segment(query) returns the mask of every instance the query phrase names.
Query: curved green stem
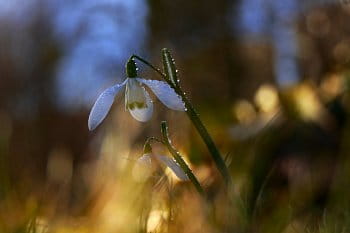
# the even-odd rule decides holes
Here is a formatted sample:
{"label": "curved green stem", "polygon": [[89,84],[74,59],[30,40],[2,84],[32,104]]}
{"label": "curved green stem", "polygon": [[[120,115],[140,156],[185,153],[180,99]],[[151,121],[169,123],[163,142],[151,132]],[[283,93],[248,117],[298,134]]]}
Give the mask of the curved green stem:
{"label": "curved green stem", "polygon": [[173,147],[170,141],[168,132],[168,128],[167,124],[164,120],[161,124],[161,131],[164,145],[166,146],[168,150],[172,155],[181,168],[185,173],[193,184],[198,192],[203,196],[205,196],[205,193],[199,182],[191,170],[183,159],[179,152]]}
{"label": "curved green stem", "polygon": [[152,141],[158,142],[164,144],[161,140],[155,137],[151,137],[147,138],[147,139],[144,144],[143,152],[144,154],[151,153],[152,153],[152,149],[151,144]]}
{"label": "curved green stem", "polygon": [[154,66],[146,60],[141,57],[137,55],[133,55],[129,58],[131,59],[135,58],[137,59],[148,66],[163,77],[166,77],[164,73],[162,73],[162,71]]}

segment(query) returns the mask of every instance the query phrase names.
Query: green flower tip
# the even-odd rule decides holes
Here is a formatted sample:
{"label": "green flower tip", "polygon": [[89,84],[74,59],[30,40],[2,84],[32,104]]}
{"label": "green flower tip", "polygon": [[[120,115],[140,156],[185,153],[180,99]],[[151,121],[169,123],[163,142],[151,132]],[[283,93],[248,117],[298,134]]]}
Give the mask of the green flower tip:
{"label": "green flower tip", "polygon": [[145,154],[149,154],[152,153],[152,148],[149,142],[147,141],[144,145],[143,153]]}
{"label": "green flower tip", "polygon": [[131,57],[128,61],[126,65],[126,73],[128,78],[133,78],[137,77],[137,71],[138,69],[135,62],[133,58]]}
{"label": "green flower tip", "polygon": [[131,102],[133,103],[128,103],[127,106],[128,109],[134,110],[135,108],[140,109],[148,107],[146,103],[142,102]]}

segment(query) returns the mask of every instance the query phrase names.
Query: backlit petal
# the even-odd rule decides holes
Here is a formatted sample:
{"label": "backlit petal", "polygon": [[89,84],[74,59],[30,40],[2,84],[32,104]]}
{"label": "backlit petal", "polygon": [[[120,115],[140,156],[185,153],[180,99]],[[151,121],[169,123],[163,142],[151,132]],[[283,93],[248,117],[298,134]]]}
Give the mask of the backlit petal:
{"label": "backlit petal", "polygon": [[144,154],[144,155],[137,159],[137,163],[140,164],[141,164],[148,167],[149,168],[151,168],[151,163],[152,165],[151,159],[151,155],[149,154]]}
{"label": "backlit petal", "polygon": [[138,159],[137,160],[132,170],[132,173],[133,177],[136,181],[143,182],[147,180],[151,175],[152,171],[152,165],[151,156],[150,154],[146,154],[144,155]]}
{"label": "backlit petal", "polygon": [[88,121],[88,127],[90,131],[94,130],[104,119],[108,113],[114,101],[115,97],[122,88],[124,86],[125,82],[124,83],[115,85],[106,89],[106,90],[102,92],[96,101],[90,113]]}
{"label": "backlit petal", "polygon": [[173,159],[169,157],[160,155],[154,155],[156,158],[172,170],[178,178],[185,181],[185,180],[189,180],[187,176],[178,163]]}
{"label": "backlit petal", "polygon": [[144,84],[149,87],[161,102],[166,106],[171,109],[181,111],[185,111],[185,107],[183,102],[180,96],[175,92],[173,88],[170,87],[167,83],[163,81],[153,80],[149,80],[138,78],[136,80]]}

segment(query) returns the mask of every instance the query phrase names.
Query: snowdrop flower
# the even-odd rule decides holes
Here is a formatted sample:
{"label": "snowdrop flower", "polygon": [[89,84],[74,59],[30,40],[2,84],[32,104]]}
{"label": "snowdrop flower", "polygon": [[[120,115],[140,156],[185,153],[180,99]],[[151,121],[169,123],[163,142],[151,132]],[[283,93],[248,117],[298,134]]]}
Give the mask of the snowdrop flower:
{"label": "snowdrop flower", "polygon": [[151,153],[147,153],[138,159],[138,163],[144,165],[148,168],[151,169],[151,165],[153,160],[155,160],[164,165],[167,167],[169,167],[179,179],[185,181],[190,180],[180,166],[174,159],[167,156],[153,154]]}
{"label": "snowdrop flower", "polygon": [[166,82],[155,80],[150,80],[139,78],[137,76],[137,70],[136,63],[130,58],[126,66],[127,76],[126,80],[120,84],[117,84],[108,88],[101,93],[91,110],[88,121],[88,126],[89,130],[94,130],[104,119],[108,113],[113,103],[116,96],[121,90],[125,88],[125,107],[135,119],[141,122],[146,122],[151,118],[153,111],[153,103],[149,95],[144,86],[148,87],[164,105],[171,109],[179,111],[185,111],[184,103],[181,98]]}

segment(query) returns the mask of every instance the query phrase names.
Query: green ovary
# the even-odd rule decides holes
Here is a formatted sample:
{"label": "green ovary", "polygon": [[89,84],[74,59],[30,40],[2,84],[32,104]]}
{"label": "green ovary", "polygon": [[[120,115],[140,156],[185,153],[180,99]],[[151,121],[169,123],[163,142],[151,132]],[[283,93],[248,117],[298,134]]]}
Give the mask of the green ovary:
{"label": "green ovary", "polygon": [[136,102],[129,103],[127,104],[127,108],[131,110],[136,109],[134,108],[142,109],[140,108],[145,108],[147,107],[146,103],[142,102],[140,102],[134,101]]}

